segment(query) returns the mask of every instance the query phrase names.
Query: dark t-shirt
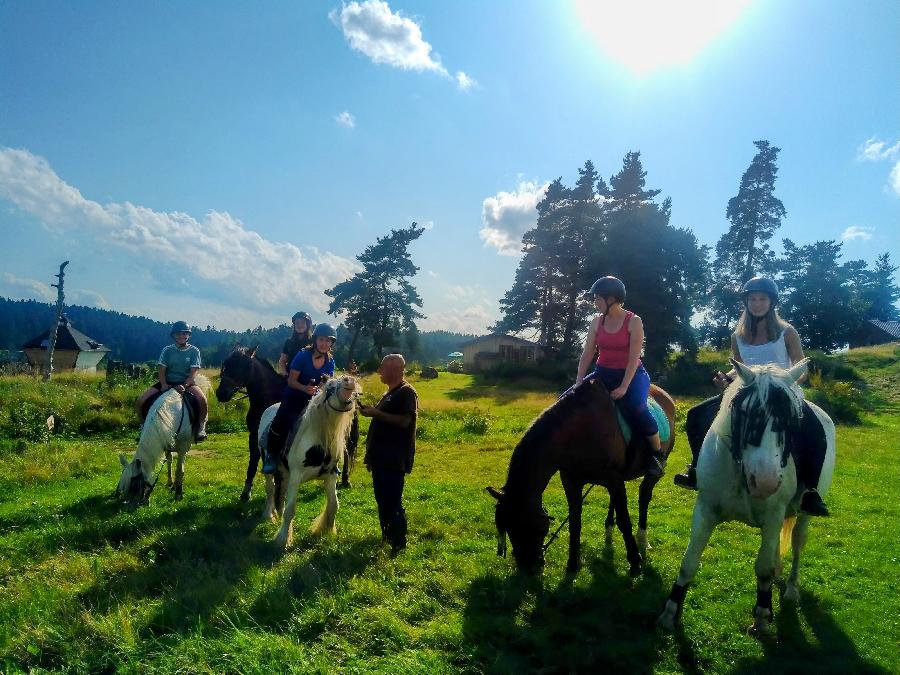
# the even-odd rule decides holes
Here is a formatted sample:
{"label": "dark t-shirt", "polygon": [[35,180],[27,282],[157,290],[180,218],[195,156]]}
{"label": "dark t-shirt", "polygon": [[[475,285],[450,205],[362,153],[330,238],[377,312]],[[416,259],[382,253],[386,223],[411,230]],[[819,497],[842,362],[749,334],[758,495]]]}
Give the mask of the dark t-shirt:
{"label": "dark t-shirt", "polygon": [[301,334],[294,332],[284,343],[282,350],[282,353],[287,354],[287,364],[290,365],[298,352],[307,347],[312,345],[312,338]]}
{"label": "dark t-shirt", "polygon": [[409,426],[404,428],[373,417],[367,436],[365,464],[371,468],[388,469],[410,473],[414,462],[417,413],[417,392],[408,382],[402,381],[398,386],[386,392],[375,408],[390,414],[412,414],[412,420]]}

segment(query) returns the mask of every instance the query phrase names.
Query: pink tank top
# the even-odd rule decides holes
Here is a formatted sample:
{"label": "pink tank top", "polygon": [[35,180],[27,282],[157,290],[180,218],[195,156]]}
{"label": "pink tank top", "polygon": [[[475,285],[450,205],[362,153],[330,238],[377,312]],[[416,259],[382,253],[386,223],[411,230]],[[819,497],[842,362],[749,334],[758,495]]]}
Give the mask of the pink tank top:
{"label": "pink tank top", "polygon": [[604,328],[605,314],[601,319],[595,338],[595,345],[599,351],[596,365],[606,368],[617,369],[627,369],[631,335],[629,328],[630,320],[635,315],[632,311],[627,311],[622,325],[616,333],[609,333]]}

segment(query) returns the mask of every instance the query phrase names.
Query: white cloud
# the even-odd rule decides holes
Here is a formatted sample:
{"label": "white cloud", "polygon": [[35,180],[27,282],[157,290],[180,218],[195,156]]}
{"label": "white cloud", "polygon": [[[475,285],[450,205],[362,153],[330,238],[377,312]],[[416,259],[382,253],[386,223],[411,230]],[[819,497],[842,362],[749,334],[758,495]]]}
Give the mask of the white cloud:
{"label": "white cloud", "polygon": [[423,223],[422,222],[421,226],[424,230],[428,231],[433,229],[434,227],[434,222],[432,221],[427,221]]}
{"label": "white cloud", "polygon": [[340,10],[333,10],[329,15],[332,21],[341,28],[344,36],[351,48],[362,53],[377,64],[385,64],[404,70],[435,72],[444,77],[455,79],[460,89],[467,90],[476,84],[475,80],[460,70],[454,78],[446,69],[430,43],[424,40],[420,24],[412,19],[393,12],[387,2],[380,0],[365,0],[361,2],[355,1],[342,5]]}
{"label": "white cloud", "polygon": [[898,161],[893,167],[889,176],[889,185],[896,195],[900,195],[900,161]]}
{"label": "white cloud", "polygon": [[355,213],[358,219],[362,220],[364,218],[364,214],[360,211],[356,211]]}
{"label": "white cloud", "polygon": [[105,296],[98,292],[88,289],[77,289],[72,292],[71,297],[67,292],[67,300],[70,300],[69,304],[74,304],[105,309],[111,309],[111,306]]}
{"label": "white cloud", "polygon": [[535,226],[537,219],[536,207],[543,197],[549,184],[545,183],[540,185],[535,182],[523,181],[514,192],[502,191],[484,200],[482,211],[482,228],[479,233],[486,246],[493,246],[500,255],[516,256],[521,252],[521,238],[524,233]]}
{"label": "white cloud", "polygon": [[347,111],[342,111],[339,115],[335,116],[335,120],[338,124],[346,127],[351,129],[355,128],[356,122],[354,115]]}
{"label": "white cloud", "polygon": [[477,85],[477,82],[463,71],[459,71],[456,75],[456,79],[458,87],[463,91],[467,91]]}
{"label": "white cloud", "polygon": [[858,161],[878,161],[894,159],[900,155],[900,140],[892,145],[875,137],[867,139],[858,149],[857,158]]}
{"label": "white cloud", "polygon": [[181,287],[180,278],[187,278],[186,290],[205,291],[221,300],[226,297],[230,305],[238,304],[248,308],[270,308],[295,304],[299,298],[312,310],[324,312],[329,304],[322,291],[349,277],[360,268],[356,262],[316,248],[269,241],[226,212],[209,211],[201,220],[180,212],[161,212],[127,202],[102,204],[84,198],[78,190],[62,181],[45,160],[26,151],[0,147],[0,196],[45,222],[65,230],[77,231],[81,236],[92,235],[107,245],[132,254],[144,265],[144,270],[162,287],[175,291]]}
{"label": "white cloud", "polygon": [[3,294],[13,298],[37,300],[43,302],[55,301],[56,297],[56,292],[47,284],[35,279],[19,277],[7,272],[3,272]]}
{"label": "white cloud", "polygon": [[864,241],[869,240],[872,238],[873,227],[865,227],[853,225],[846,228],[841,235],[841,240],[845,242],[859,239]]}
{"label": "white cloud", "polygon": [[[479,285],[463,285],[438,282],[439,298],[437,304],[442,310],[435,312],[426,310],[427,318],[418,322],[421,330],[442,330],[470,334],[483,334],[488,332],[489,326],[496,322],[499,314],[498,303],[490,298],[485,288]],[[429,271],[429,276],[437,279],[439,275]]]}

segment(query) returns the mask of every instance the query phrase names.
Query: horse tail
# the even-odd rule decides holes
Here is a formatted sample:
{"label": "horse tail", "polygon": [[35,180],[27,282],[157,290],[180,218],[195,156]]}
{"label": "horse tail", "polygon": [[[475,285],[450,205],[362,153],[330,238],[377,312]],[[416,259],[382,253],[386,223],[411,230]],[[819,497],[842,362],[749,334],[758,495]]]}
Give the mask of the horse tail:
{"label": "horse tail", "polygon": [[780,546],[779,550],[783,554],[790,549],[792,538],[792,534],[797,521],[797,515],[792,515],[785,518],[780,536]]}

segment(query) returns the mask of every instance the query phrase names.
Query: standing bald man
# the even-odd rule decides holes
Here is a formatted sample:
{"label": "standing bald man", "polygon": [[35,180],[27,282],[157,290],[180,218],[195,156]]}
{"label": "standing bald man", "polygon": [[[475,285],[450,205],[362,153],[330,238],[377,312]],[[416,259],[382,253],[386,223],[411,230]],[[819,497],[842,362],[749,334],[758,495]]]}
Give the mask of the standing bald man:
{"label": "standing bald man", "polygon": [[365,463],[371,472],[375,497],[378,509],[383,541],[390,541],[394,555],[406,546],[407,521],[402,499],[405,476],[411,472],[414,460],[417,413],[417,392],[404,378],[405,360],[401,354],[391,354],[384,357],[378,370],[381,381],[389,388],[376,406],[363,406],[359,414],[372,418],[367,437]]}

